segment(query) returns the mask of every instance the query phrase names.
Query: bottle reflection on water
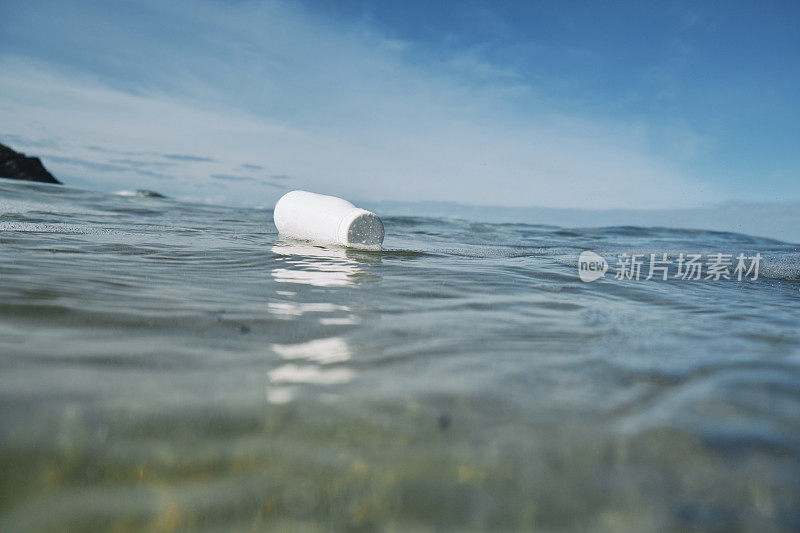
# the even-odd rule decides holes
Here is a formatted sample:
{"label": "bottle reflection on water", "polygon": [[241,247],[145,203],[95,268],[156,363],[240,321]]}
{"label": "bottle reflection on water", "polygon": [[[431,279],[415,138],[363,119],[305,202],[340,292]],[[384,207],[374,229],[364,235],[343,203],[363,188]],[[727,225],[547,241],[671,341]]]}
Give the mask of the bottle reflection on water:
{"label": "bottle reflection on water", "polygon": [[307,242],[288,239],[279,239],[270,251],[284,257],[279,261],[284,267],[272,269],[271,275],[277,282],[302,284],[321,287],[330,286],[345,286],[354,284],[364,280],[380,279],[376,274],[367,272],[363,265],[376,265],[381,263],[380,253],[347,249],[342,247],[317,245]]}
{"label": "bottle reflection on water", "polygon": [[[380,253],[353,250],[335,246],[324,246],[291,239],[279,239],[270,251],[278,256],[275,261],[279,266],[270,271],[274,281],[285,285],[285,289],[276,291],[276,298],[268,303],[269,312],[282,319],[300,321],[306,320],[322,326],[346,326],[358,323],[359,318],[336,296],[342,294],[334,288],[353,286],[362,282],[380,280],[379,276],[367,267],[381,263]],[[347,366],[352,356],[352,348],[343,336],[315,338],[297,343],[276,343],[269,346],[282,364],[268,372],[267,400],[274,405],[294,401],[303,387],[327,388],[348,383],[355,378],[355,371]],[[317,287],[328,287],[334,289],[333,293],[313,291]],[[329,295],[330,301],[318,301]]]}

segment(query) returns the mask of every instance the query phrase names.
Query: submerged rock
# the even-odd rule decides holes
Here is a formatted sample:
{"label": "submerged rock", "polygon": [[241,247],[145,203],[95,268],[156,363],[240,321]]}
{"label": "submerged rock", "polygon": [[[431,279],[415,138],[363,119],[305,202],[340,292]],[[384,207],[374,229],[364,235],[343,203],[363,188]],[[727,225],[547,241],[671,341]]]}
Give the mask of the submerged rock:
{"label": "submerged rock", "polygon": [[125,190],[117,191],[116,194],[120,196],[131,196],[151,198],[168,198],[162,194],[155,191],[144,189],[137,189],[135,190]]}
{"label": "submerged rock", "polygon": [[50,172],[46,170],[38,157],[28,157],[0,143],[0,177],[21,180],[57,184],[62,184]]}

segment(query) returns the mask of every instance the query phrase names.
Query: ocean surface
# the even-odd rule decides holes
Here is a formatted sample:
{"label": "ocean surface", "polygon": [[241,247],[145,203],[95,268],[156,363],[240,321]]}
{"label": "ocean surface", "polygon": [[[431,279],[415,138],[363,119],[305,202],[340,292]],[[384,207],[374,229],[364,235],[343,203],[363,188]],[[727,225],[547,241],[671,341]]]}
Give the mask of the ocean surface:
{"label": "ocean surface", "polygon": [[[283,239],[276,234],[271,211],[183,203],[166,198],[118,195],[0,180],[0,531],[337,530],[416,531],[800,531],[800,253],[798,245],[733,233],[641,227],[573,228],[524,224],[487,224],[456,219],[384,216],[386,239],[384,252],[355,251]],[[616,279],[621,254],[761,254],[758,277],[686,280],[671,265],[667,279]],[[590,284],[579,280],[578,255],[588,249],[609,260],[609,273]]]}

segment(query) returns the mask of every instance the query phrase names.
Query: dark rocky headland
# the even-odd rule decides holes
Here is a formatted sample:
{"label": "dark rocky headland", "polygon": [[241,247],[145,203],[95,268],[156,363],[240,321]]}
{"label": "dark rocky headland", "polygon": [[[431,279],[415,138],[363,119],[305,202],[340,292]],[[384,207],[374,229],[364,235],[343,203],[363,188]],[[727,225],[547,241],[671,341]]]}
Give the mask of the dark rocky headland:
{"label": "dark rocky headland", "polygon": [[15,151],[7,146],[0,144],[0,177],[21,180],[55,184],[62,184],[50,172],[46,170],[41,161],[38,157],[28,157],[24,154]]}

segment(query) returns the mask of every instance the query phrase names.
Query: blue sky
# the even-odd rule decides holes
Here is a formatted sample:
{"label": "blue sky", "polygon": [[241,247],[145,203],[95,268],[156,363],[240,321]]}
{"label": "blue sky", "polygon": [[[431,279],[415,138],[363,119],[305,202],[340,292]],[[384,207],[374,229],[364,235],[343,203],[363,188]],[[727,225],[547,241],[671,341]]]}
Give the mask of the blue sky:
{"label": "blue sky", "polygon": [[800,200],[800,3],[792,2],[410,2],[322,1],[303,3],[247,1],[93,2],[6,0],[0,7],[0,142],[42,156],[48,167],[68,184],[103,190],[150,188],[184,199],[268,207],[287,189],[302,188],[365,200],[448,200],[471,204],[595,208],[691,207],[733,201]]}

